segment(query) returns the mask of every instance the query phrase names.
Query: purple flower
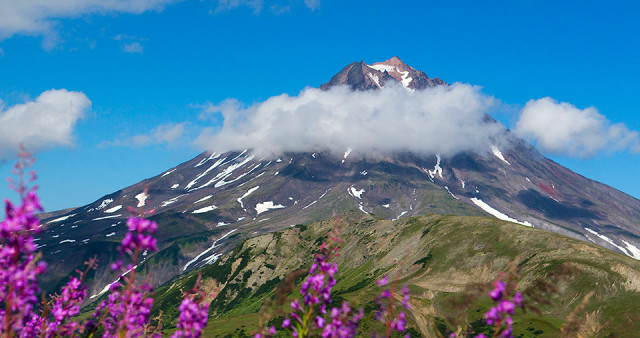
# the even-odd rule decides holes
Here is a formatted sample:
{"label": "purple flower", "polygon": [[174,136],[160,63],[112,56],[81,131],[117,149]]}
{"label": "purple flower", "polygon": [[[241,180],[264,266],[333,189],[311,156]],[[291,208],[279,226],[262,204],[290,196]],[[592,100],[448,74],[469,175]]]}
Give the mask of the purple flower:
{"label": "purple flower", "polygon": [[495,326],[496,332],[500,334],[501,337],[513,337],[512,328],[513,321],[510,315],[514,314],[516,306],[522,307],[523,298],[521,292],[518,292],[510,299],[510,288],[506,283],[499,279],[494,283],[495,287],[488,295],[498,304],[496,306],[491,308],[485,315],[485,319],[488,325],[492,325]]}
{"label": "purple flower", "polygon": [[122,250],[130,254],[131,255],[137,251],[143,251],[147,250],[152,251],[157,251],[156,243],[157,244],[156,239],[152,236],[157,230],[157,224],[154,222],[140,217],[130,216],[127,222],[129,232],[127,233],[122,241]]}
{"label": "purple flower", "polygon": [[36,192],[36,187],[29,189],[23,181],[25,167],[32,161],[27,152],[21,149],[21,160],[15,167],[20,183],[12,188],[20,195],[22,202],[20,206],[15,206],[10,200],[5,200],[5,218],[0,224],[0,280],[0,302],[3,306],[0,312],[0,322],[9,326],[10,333],[17,336],[39,334],[38,324],[42,324],[44,320],[33,313],[40,289],[38,287],[37,276],[46,270],[45,262],[37,262],[34,254],[37,248],[33,241],[33,235],[41,231],[40,224],[35,212],[43,210]]}
{"label": "purple flower", "polygon": [[392,324],[392,328],[397,331],[402,333],[405,329],[406,324],[406,320],[404,312],[400,312],[397,317],[393,320]]}
{"label": "purple flower", "polygon": [[183,300],[179,308],[180,311],[179,322],[176,326],[178,329],[172,337],[178,337],[191,338],[200,337],[207,324],[208,316],[208,303],[199,302],[187,295]]}
{"label": "purple flower", "polygon": [[492,307],[485,315],[485,318],[488,325],[493,325],[494,323],[498,323],[500,320],[500,315],[496,307]]}
{"label": "purple flower", "polygon": [[503,300],[498,304],[497,308],[500,313],[504,313],[513,314],[514,312],[515,307],[513,303],[509,301],[505,300]]}
{"label": "purple flower", "polygon": [[411,308],[409,303],[410,299],[410,295],[409,292],[410,292],[407,286],[403,286],[402,288],[403,298],[402,302],[403,306],[407,309],[409,309]]}
{"label": "purple flower", "polygon": [[489,294],[490,297],[495,301],[500,300],[503,296],[503,295],[506,290],[506,283],[502,282],[501,280],[498,280],[494,283],[495,287]]}
{"label": "purple flower", "polygon": [[386,275],[381,279],[376,281],[377,285],[380,286],[384,286],[388,284],[388,275]]}
{"label": "purple flower", "polygon": [[523,297],[521,292],[517,292],[514,296],[513,298],[513,302],[519,307],[523,307],[522,306]]}

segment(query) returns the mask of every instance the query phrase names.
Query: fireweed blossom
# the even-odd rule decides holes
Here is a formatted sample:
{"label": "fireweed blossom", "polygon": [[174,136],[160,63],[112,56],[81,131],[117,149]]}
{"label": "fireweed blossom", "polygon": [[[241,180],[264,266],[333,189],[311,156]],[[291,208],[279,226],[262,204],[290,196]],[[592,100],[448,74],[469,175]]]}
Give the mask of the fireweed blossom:
{"label": "fireweed blossom", "polygon": [[33,313],[23,332],[22,336],[30,337],[35,336],[53,337],[62,336],[78,336],[83,333],[84,328],[80,322],[71,320],[72,317],[77,316],[80,312],[80,308],[87,294],[87,288],[82,284],[86,276],[91,269],[95,269],[97,265],[97,258],[92,258],[84,264],[88,267],[83,271],[76,271],[80,277],[70,277],[69,281],[62,289],[60,295],[54,295],[50,301],[43,302],[39,315]]}
{"label": "fireweed blossom", "polygon": [[[405,331],[407,325],[406,314],[403,312],[399,312],[394,318],[393,315],[395,306],[393,300],[394,300],[393,295],[396,288],[396,284],[395,280],[390,289],[385,289],[380,293],[376,299],[376,303],[380,306],[379,307],[375,314],[375,319],[385,324],[386,326],[386,333],[384,337],[390,337],[394,332],[401,333]],[[401,291],[403,297],[401,303],[405,309],[410,310],[411,308],[409,301],[410,301],[410,293],[407,286],[402,286]],[[385,276],[381,279],[376,281],[378,286],[383,287],[387,285],[389,281],[388,276]],[[373,336],[378,337],[377,333],[374,332]]]}
{"label": "fireweed blossom", "polygon": [[153,235],[157,230],[157,223],[144,218],[145,212],[129,208],[132,214],[127,221],[128,232],[122,241],[120,249],[122,254],[128,254],[131,258],[131,262],[125,266],[121,260],[111,265],[111,269],[120,272],[119,279],[110,286],[110,295],[99,304],[93,315],[94,320],[89,322],[87,326],[91,327],[92,332],[101,326],[104,330],[103,337],[123,337],[160,336],[160,333],[149,333],[150,316],[153,300],[151,296],[154,290],[147,282],[138,284],[136,280],[136,269],[140,254],[145,251],[152,252],[157,250],[156,241]]}
{"label": "fireweed blossom", "polygon": [[[25,171],[34,161],[30,154],[21,146],[19,162],[15,165],[13,173],[18,177],[17,182],[9,177],[10,187],[20,195],[21,204],[17,206],[5,199],[5,218],[0,224],[0,305],[0,335],[10,337],[27,337],[94,336],[100,329],[105,337],[116,337],[160,336],[149,330],[149,316],[153,303],[151,286],[147,283],[137,283],[135,268],[142,252],[157,250],[157,243],[153,235],[157,230],[157,224],[144,218],[145,212],[132,210],[132,216],[127,220],[128,232],[122,242],[120,253],[130,255],[131,263],[124,266],[121,260],[111,265],[112,270],[120,272],[120,279],[109,287],[111,292],[105,301],[98,305],[92,319],[83,322],[70,319],[78,315],[87,294],[87,288],[83,285],[84,279],[90,269],[95,269],[98,261],[94,258],[85,263],[88,268],[83,272],[78,271],[78,277],[71,277],[60,293],[49,297],[36,310],[39,292],[37,277],[46,271],[46,264],[38,260],[37,247],[32,236],[41,232],[41,225],[35,213],[43,210],[36,192],[37,186],[29,188],[28,184],[36,180],[35,172],[31,172],[29,178],[25,180]],[[199,337],[207,321],[207,305],[201,304],[203,298],[186,297],[180,307],[181,315],[178,327],[184,333],[179,337]]]}
{"label": "fireweed blossom", "polygon": [[339,307],[328,308],[331,303],[331,291],[336,282],[335,275],[338,270],[337,264],[330,261],[339,255],[339,245],[341,241],[339,230],[335,227],[330,234],[328,241],[322,243],[319,253],[315,254],[314,262],[309,271],[309,275],[303,282],[300,290],[302,297],[302,303],[296,299],[291,304],[293,311],[281,324],[284,329],[291,331],[293,337],[307,337],[315,331],[323,337],[355,337],[356,330],[363,315],[362,309],[354,311],[346,301]]}
{"label": "fireweed blossom", "polygon": [[39,257],[35,254],[36,248],[32,235],[41,232],[39,222],[34,213],[43,210],[36,192],[37,186],[29,188],[28,183],[35,181],[35,173],[32,172],[27,182],[24,181],[25,171],[33,162],[32,157],[21,147],[19,162],[14,167],[13,173],[17,175],[19,179],[18,184],[10,178],[11,187],[20,195],[21,205],[16,207],[10,200],[5,200],[5,218],[0,225],[0,238],[1,242],[0,253],[0,313],[0,330],[3,335],[28,335],[27,323],[32,320],[34,308],[38,300],[39,289],[37,282],[37,276],[46,270],[46,263],[37,261]]}
{"label": "fireweed blossom", "polygon": [[489,292],[489,297],[497,304],[489,310],[485,315],[485,320],[488,325],[494,326],[494,336],[509,337],[513,337],[513,321],[511,317],[514,313],[516,307],[523,307],[523,298],[521,293],[517,292],[511,297],[512,290],[515,286],[511,287],[499,278],[494,283],[494,289]]}
{"label": "fireweed blossom", "polygon": [[[201,336],[207,324],[209,303],[204,301],[207,295],[201,287],[201,275],[199,275],[194,287],[190,292],[185,292],[185,296],[179,308],[180,312],[179,321],[176,326],[177,330],[172,336],[172,338],[196,338]],[[217,288],[214,292],[214,299],[217,295]],[[276,329],[272,327],[274,331]]]}

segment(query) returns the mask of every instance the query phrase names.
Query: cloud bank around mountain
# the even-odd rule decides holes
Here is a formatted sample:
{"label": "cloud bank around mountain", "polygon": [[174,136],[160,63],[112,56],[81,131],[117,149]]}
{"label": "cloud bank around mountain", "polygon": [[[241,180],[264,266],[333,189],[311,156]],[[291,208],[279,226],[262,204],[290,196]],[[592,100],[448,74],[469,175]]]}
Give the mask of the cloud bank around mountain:
{"label": "cloud bank around mountain", "polygon": [[86,95],[80,92],[68,91],[64,89],[54,90],[43,91],[35,100],[12,106],[6,109],[0,104],[0,158],[4,159],[17,153],[20,143],[32,151],[36,151],[57,146],[71,146],[74,142],[73,130],[78,120],[82,118],[91,107],[91,102]]}
{"label": "cloud bank around mountain", "polygon": [[328,149],[337,154],[343,154],[347,148],[367,154],[386,154],[396,151],[410,151],[418,153],[451,155],[463,151],[487,151],[492,144],[500,143],[505,127],[486,119],[486,112],[494,103],[494,99],[480,93],[480,88],[465,84],[455,84],[451,86],[441,86],[413,92],[399,86],[388,86],[376,91],[352,91],[345,87],[335,87],[327,91],[309,87],[296,96],[283,95],[272,97],[265,101],[246,107],[234,100],[227,100],[219,104],[206,106],[204,116],[214,119],[223,116],[224,121],[220,128],[206,128],[197,139],[196,143],[212,151],[218,152],[250,148],[262,155],[277,154],[288,151],[316,151]]}
{"label": "cloud bank around mountain", "polygon": [[536,100],[530,100],[522,110],[515,129],[516,134],[526,139],[533,141],[540,150],[554,154],[585,158],[590,157],[599,152],[612,152],[626,150],[635,153],[640,152],[640,138],[638,132],[629,130],[624,124],[620,123],[613,124],[594,107],[580,109],[569,103],[557,101],[549,97]]}

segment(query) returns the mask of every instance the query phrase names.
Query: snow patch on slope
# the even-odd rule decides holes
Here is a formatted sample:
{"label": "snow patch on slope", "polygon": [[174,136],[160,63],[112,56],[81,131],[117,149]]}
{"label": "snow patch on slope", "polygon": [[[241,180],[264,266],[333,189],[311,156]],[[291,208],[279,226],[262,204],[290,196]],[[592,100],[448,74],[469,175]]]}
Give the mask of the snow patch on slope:
{"label": "snow patch on slope", "polygon": [[[255,157],[252,155],[247,157],[242,161],[242,162],[231,165],[230,165],[218,174],[212,179],[206,183],[196,189],[201,189],[217,181],[223,180],[221,181],[224,182],[224,178],[225,179],[233,174],[234,170],[243,166],[253,159]],[[224,184],[231,183],[229,182],[225,182],[227,183],[222,183]]]}
{"label": "snow patch on slope", "polygon": [[247,197],[252,193],[258,189],[259,187],[260,186],[256,186],[256,187],[249,189],[244,195],[237,199],[238,202],[244,210],[244,206],[242,200]]}
{"label": "snow patch on slope", "polygon": [[145,204],[146,199],[148,198],[148,194],[142,192],[135,196],[136,201],[137,199],[138,201],[137,207],[143,207]]}
{"label": "snow patch on slope", "polygon": [[404,215],[408,213],[408,211],[402,211],[404,212],[400,212],[402,213],[395,218],[391,220],[393,221],[396,221],[397,220]]}
{"label": "snow patch on slope", "polygon": [[164,207],[171,204],[175,203],[178,199],[186,195],[183,194],[178,196],[177,196],[170,199],[161,203],[160,207]]}
{"label": "snow patch on slope", "polygon": [[436,154],[436,157],[437,161],[434,167],[434,170],[428,170],[427,172],[431,178],[435,178],[435,176],[436,174],[440,176],[440,178],[443,178],[442,173],[442,167],[440,166],[441,158],[440,154]]}
{"label": "snow patch on slope", "polygon": [[363,203],[361,201],[359,205],[359,210],[366,214],[370,214],[369,213],[365,211],[363,207]]}
{"label": "snow patch on slope", "polygon": [[532,227],[533,225],[527,221],[521,222],[508,216],[493,208],[480,199],[473,197],[475,198],[471,198],[471,201],[486,212],[499,219],[527,226]]}
{"label": "snow patch on slope", "polygon": [[355,198],[361,199],[361,195],[366,191],[364,189],[358,190],[354,187],[352,185],[349,189],[348,187],[348,193],[352,196],[357,197]]}
{"label": "snow patch on slope", "polygon": [[96,206],[96,210],[100,210],[104,208],[109,204],[113,202],[113,199],[106,199],[101,202],[101,203],[97,208]]}
{"label": "snow patch on slope", "polygon": [[194,211],[191,212],[194,214],[204,213],[207,212],[212,211],[218,208],[216,207],[218,206],[212,205],[210,206],[209,206],[194,210]]}
{"label": "snow patch on slope", "polygon": [[604,235],[602,235],[595,231],[589,228],[585,228],[585,230],[595,235],[601,239],[617,248],[626,255],[635,258],[635,257],[630,254],[627,250],[627,249],[623,247],[616,244],[613,240],[608,237]]}
{"label": "snow patch on slope", "polygon": [[352,151],[352,149],[351,148],[347,148],[347,150],[345,151],[343,159],[341,163],[344,163],[346,159]]}
{"label": "snow patch on slope", "polygon": [[77,214],[71,214],[69,215],[63,216],[50,221],[45,224],[48,224],[63,221],[67,219],[76,215]]}
{"label": "snow patch on slope", "polygon": [[279,204],[275,205],[273,201],[265,201],[267,202],[258,203],[255,208],[256,211],[258,215],[262,213],[272,209],[276,209],[285,208],[285,206]]}
{"label": "snow patch on slope", "polygon": [[122,207],[122,205],[117,205],[117,206],[107,209],[103,212],[107,213],[112,213],[121,209]]}
{"label": "snow patch on slope", "polygon": [[161,175],[161,177],[164,177],[170,174],[176,170],[176,168],[175,168],[173,169],[172,169],[168,171]]}
{"label": "snow patch on slope", "polygon": [[639,249],[634,245],[622,239],[622,241],[626,246],[629,252],[630,252],[630,256],[636,259],[640,260],[640,249]]}
{"label": "snow patch on slope", "polygon": [[367,74],[372,81],[374,81],[374,82],[378,88],[382,88],[382,86],[380,84],[378,76],[371,73],[367,73]]}
{"label": "snow patch on slope", "polygon": [[[316,203],[326,195],[332,188],[330,188],[326,190],[319,198],[308,205],[304,207],[303,206],[303,210],[315,204]],[[294,199],[290,197],[289,197],[290,200]],[[298,202],[296,200],[294,204]]]}
{"label": "snow patch on slope", "polygon": [[213,195],[210,195],[206,196],[194,202],[194,204],[196,204],[207,200],[213,197]]}
{"label": "snow patch on slope", "polygon": [[218,158],[221,154],[216,155],[216,153],[215,152],[210,155],[210,156],[203,159],[197,164],[193,167],[195,168],[198,167],[202,165],[210,160]]}
{"label": "snow patch on slope", "polygon": [[371,68],[382,72],[385,71],[389,72],[396,71],[396,67],[394,66],[383,64],[375,64],[371,65],[366,65]]}
{"label": "snow patch on slope", "polygon": [[92,221],[95,221],[105,219],[114,218],[122,216],[122,214],[117,214],[119,215],[106,216],[92,219]]}
{"label": "snow patch on slope", "polygon": [[491,145],[491,148],[492,152],[494,155],[495,156],[507,164],[510,165],[510,163],[506,160],[501,152],[495,145]]}
{"label": "snow patch on slope", "polygon": [[203,177],[218,166],[223,163],[226,159],[226,157],[222,159],[220,159],[217,161],[211,166],[193,180],[186,185],[185,189],[187,190],[194,186],[199,179]]}
{"label": "snow patch on slope", "polygon": [[459,200],[459,198],[454,195],[449,189],[448,186],[445,186],[445,188],[451,196],[457,200]]}
{"label": "snow patch on slope", "polygon": [[[217,188],[234,182],[249,174],[259,167],[260,167],[261,163],[259,163],[256,165],[247,172],[240,175],[234,179],[233,179],[229,181],[224,181],[224,179],[228,177],[230,174],[225,177],[224,177],[213,186]],[[260,175],[256,176],[256,178],[262,175],[264,172]],[[265,167],[270,163],[270,162],[265,165]]]}
{"label": "snow patch on slope", "polygon": [[198,255],[193,259],[186,263],[184,267],[183,266],[183,271],[187,271],[186,270],[190,265],[194,263],[204,255],[206,254],[215,248],[218,242],[226,237],[236,231],[236,229],[234,229],[225,234],[221,237],[219,239],[215,240],[211,247],[205,250]]}

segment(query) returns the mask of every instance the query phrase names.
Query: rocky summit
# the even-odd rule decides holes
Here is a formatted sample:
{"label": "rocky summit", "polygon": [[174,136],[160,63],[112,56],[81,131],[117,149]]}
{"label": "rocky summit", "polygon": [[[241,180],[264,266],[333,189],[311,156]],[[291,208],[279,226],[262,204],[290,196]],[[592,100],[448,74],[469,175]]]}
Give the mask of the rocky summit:
{"label": "rocky summit", "polygon": [[402,61],[396,56],[394,57],[383,62],[377,62],[370,65],[363,61],[351,63],[331,78],[329,82],[321,85],[321,89],[326,90],[332,87],[340,85],[345,85],[349,86],[354,90],[360,90],[379,89],[383,87],[391,81],[399,84],[406,88],[416,90],[447,84],[439,78],[430,79],[423,71],[416,70]]}

